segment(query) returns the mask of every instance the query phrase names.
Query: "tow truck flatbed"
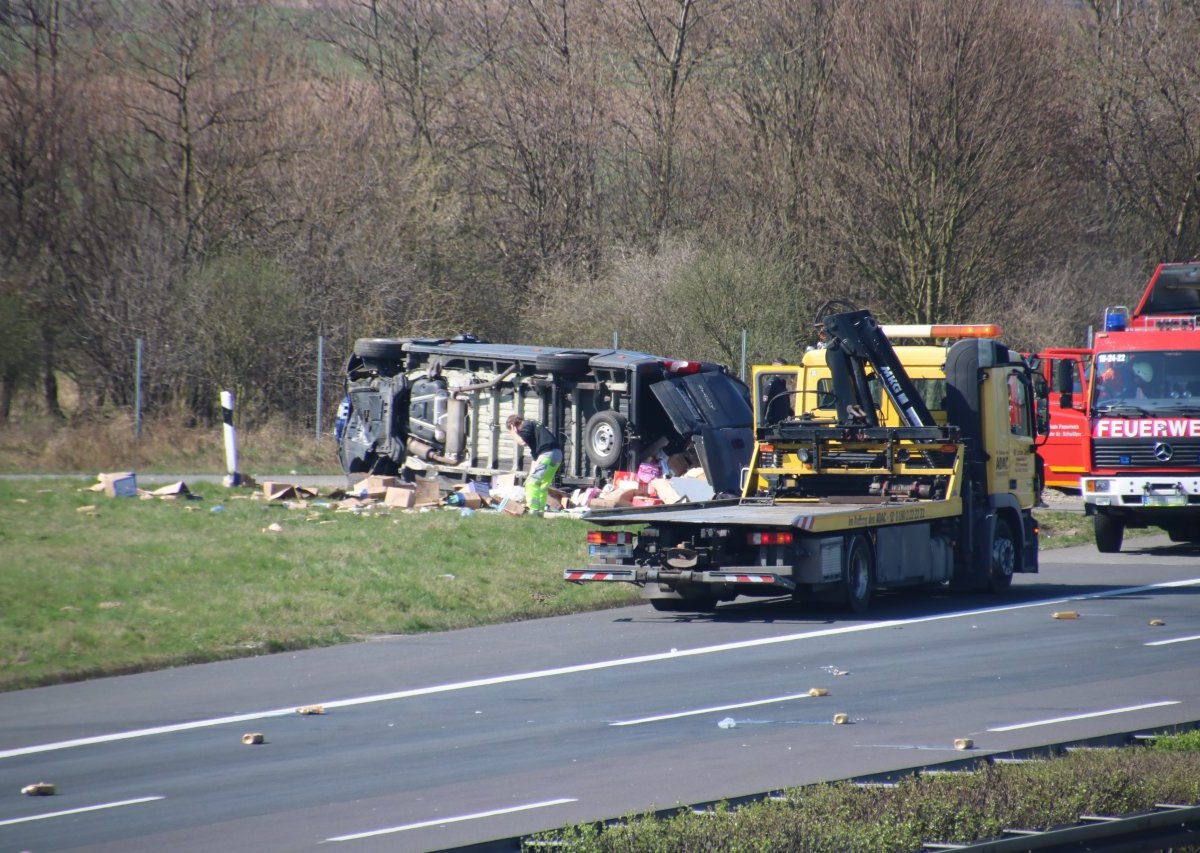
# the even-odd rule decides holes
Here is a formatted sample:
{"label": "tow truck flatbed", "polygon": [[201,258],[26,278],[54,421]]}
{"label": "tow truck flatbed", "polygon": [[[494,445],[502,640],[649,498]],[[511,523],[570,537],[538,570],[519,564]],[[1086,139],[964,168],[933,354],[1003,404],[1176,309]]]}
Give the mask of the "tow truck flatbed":
{"label": "tow truck flatbed", "polygon": [[958,516],[962,511],[962,499],[956,497],[940,500],[838,500],[795,501],[766,504],[731,500],[648,508],[614,509],[586,514],[583,519],[597,525],[670,523],[681,518],[685,512],[688,524],[789,528],[817,533],[822,533],[889,524],[927,521]]}

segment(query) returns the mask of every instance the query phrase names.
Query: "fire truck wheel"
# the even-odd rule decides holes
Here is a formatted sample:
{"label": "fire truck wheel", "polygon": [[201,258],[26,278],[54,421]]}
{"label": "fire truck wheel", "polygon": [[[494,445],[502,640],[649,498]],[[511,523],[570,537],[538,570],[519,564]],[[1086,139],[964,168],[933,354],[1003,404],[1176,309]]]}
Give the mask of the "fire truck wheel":
{"label": "fire truck wheel", "polygon": [[1094,530],[1097,549],[1102,553],[1116,553],[1120,551],[1123,539],[1125,526],[1122,520],[1113,516],[1101,513],[1097,513],[1094,517]]}
{"label": "fire truck wheel", "polygon": [[1008,523],[1002,519],[997,519],[993,535],[989,573],[983,590],[992,594],[1004,592],[1010,587],[1017,564],[1018,550]]}
{"label": "fire truck wheel", "polygon": [[848,609],[855,613],[863,613],[868,609],[874,588],[874,558],[871,543],[867,537],[859,535],[850,538],[847,549],[846,560],[845,603]]}
{"label": "fire truck wheel", "polygon": [[1180,543],[1191,543],[1200,542],[1200,531],[1191,530],[1188,526],[1180,524],[1168,527],[1166,529],[1170,541]]}

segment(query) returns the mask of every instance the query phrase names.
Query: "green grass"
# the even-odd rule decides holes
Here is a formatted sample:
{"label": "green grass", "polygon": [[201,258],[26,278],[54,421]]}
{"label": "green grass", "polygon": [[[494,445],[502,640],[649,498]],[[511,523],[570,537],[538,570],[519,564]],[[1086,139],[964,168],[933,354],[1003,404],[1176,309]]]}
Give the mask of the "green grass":
{"label": "green grass", "polygon": [[987,765],[970,773],[908,776],[894,787],[861,787],[845,781],[790,790],[781,798],[698,815],[685,808],[670,817],[633,816],[610,826],[583,825],[540,835],[540,839],[560,842],[556,848],[581,853],[636,853],[640,851],[760,851],[909,853],[922,850],[926,841],[965,844],[998,837],[1005,828],[1046,829],[1076,823],[1082,814],[1117,816],[1152,810],[1156,803],[1192,804],[1200,801],[1200,745],[1193,734],[1160,738],[1159,743],[1192,743],[1191,749],[1158,750],[1136,747],[1070,753],[1062,757],[1016,765]]}
{"label": "green grass", "polygon": [[[457,511],[340,513],[319,499],[303,510],[251,499],[252,491],[199,483],[192,488],[203,499],[166,501],[111,498],[87,490],[91,480],[0,481],[0,581],[5,591],[0,609],[0,689],[5,690],[111,674],[345,642],[373,635],[439,631],[620,605],[637,600],[637,590],[625,585],[573,585],[561,581],[562,568],[584,564],[586,525],[576,520],[510,516],[481,512],[465,517]],[[95,514],[78,510],[93,505]]]}
{"label": "green grass", "polygon": [[[346,642],[370,636],[440,631],[635,603],[640,591],[625,584],[574,585],[561,581],[562,569],[586,564],[585,523],[574,519],[515,518],[492,512],[374,510],[360,515],[337,511],[332,502],[319,498],[302,509],[257,500],[258,491],[192,483],[198,500],[144,500],[108,497],[89,490],[94,479],[0,481],[0,583],[5,591],[0,608],[0,691],[157,668]],[[1090,524],[1079,513],[1040,514],[1045,547],[1091,541]]]}

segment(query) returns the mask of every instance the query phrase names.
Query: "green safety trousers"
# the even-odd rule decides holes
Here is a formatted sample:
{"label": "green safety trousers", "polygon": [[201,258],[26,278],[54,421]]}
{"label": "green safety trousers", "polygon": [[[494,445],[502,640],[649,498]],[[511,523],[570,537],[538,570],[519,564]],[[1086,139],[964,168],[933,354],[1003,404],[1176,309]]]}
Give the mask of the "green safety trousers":
{"label": "green safety trousers", "polygon": [[548,490],[552,484],[563,460],[562,450],[553,450],[539,455],[533,462],[529,476],[525,480],[524,487],[526,507],[531,512],[543,512],[547,509],[548,497]]}

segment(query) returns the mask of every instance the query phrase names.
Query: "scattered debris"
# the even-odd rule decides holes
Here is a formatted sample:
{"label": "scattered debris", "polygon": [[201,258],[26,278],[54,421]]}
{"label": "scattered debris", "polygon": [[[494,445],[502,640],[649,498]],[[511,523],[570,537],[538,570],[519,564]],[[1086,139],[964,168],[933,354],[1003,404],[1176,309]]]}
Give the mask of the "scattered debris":
{"label": "scattered debris", "polygon": [[86,505],[77,508],[75,512],[89,515],[97,515],[97,507],[94,505]]}
{"label": "scattered debris", "polygon": [[99,474],[97,483],[89,489],[93,491],[102,492],[109,497],[136,497],[139,493],[135,472],[110,472]]}
{"label": "scattered debris", "polygon": [[262,532],[266,533],[269,532],[283,532],[283,527],[278,523],[273,523],[263,529]]}
{"label": "scattered debris", "polygon": [[241,740],[244,745],[257,745],[265,743],[265,739],[263,733],[247,733],[242,735]]}
{"label": "scattered debris", "polygon": [[1056,619],[1067,620],[1077,619],[1081,617],[1078,611],[1057,611],[1052,614],[1052,618]]}
{"label": "scattered debris", "polygon": [[847,714],[843,713],[838,713],[834,715],[834,716],[832,721],[834,725],[843,725],[849,723],[849,718]]}
{"label": "scattered debris", "polygon": [[968,738],[956,738],[953,743],[955,750],[968,750],[974,748],[974,743],[972,739]]}
{"label": "scattered debris", "polygon": [[736,721],[732,718],[726,717],[728,718],[724,718],[718,722],[718,727],[724,729],[730,729],[736,727]]}
{"label": "scattered debris", "polygon": [[812,697],[822,697],[828,695],[828,689],[819,687],[815,687],[808,690],[808,695]]}
{"label": "scattered debris", "polygon": [[34,784],[26,785],[21,789],[21,793],[28,796],[48,796],[56,794],[56,785],[46,782],[39,782]]}
{"label": "scattered debris", "polygon": [[1157,618],[1153,618],[1147,623],[1151,626],[1160,627],[1165,626],[1165,621]]}
{"label": "scattered debris", "polygon": [[322,705],[316,704],[318,705],[308,705],[297,708],[297,713],[301,715],[321,715],[325,714],[325,710]]}

